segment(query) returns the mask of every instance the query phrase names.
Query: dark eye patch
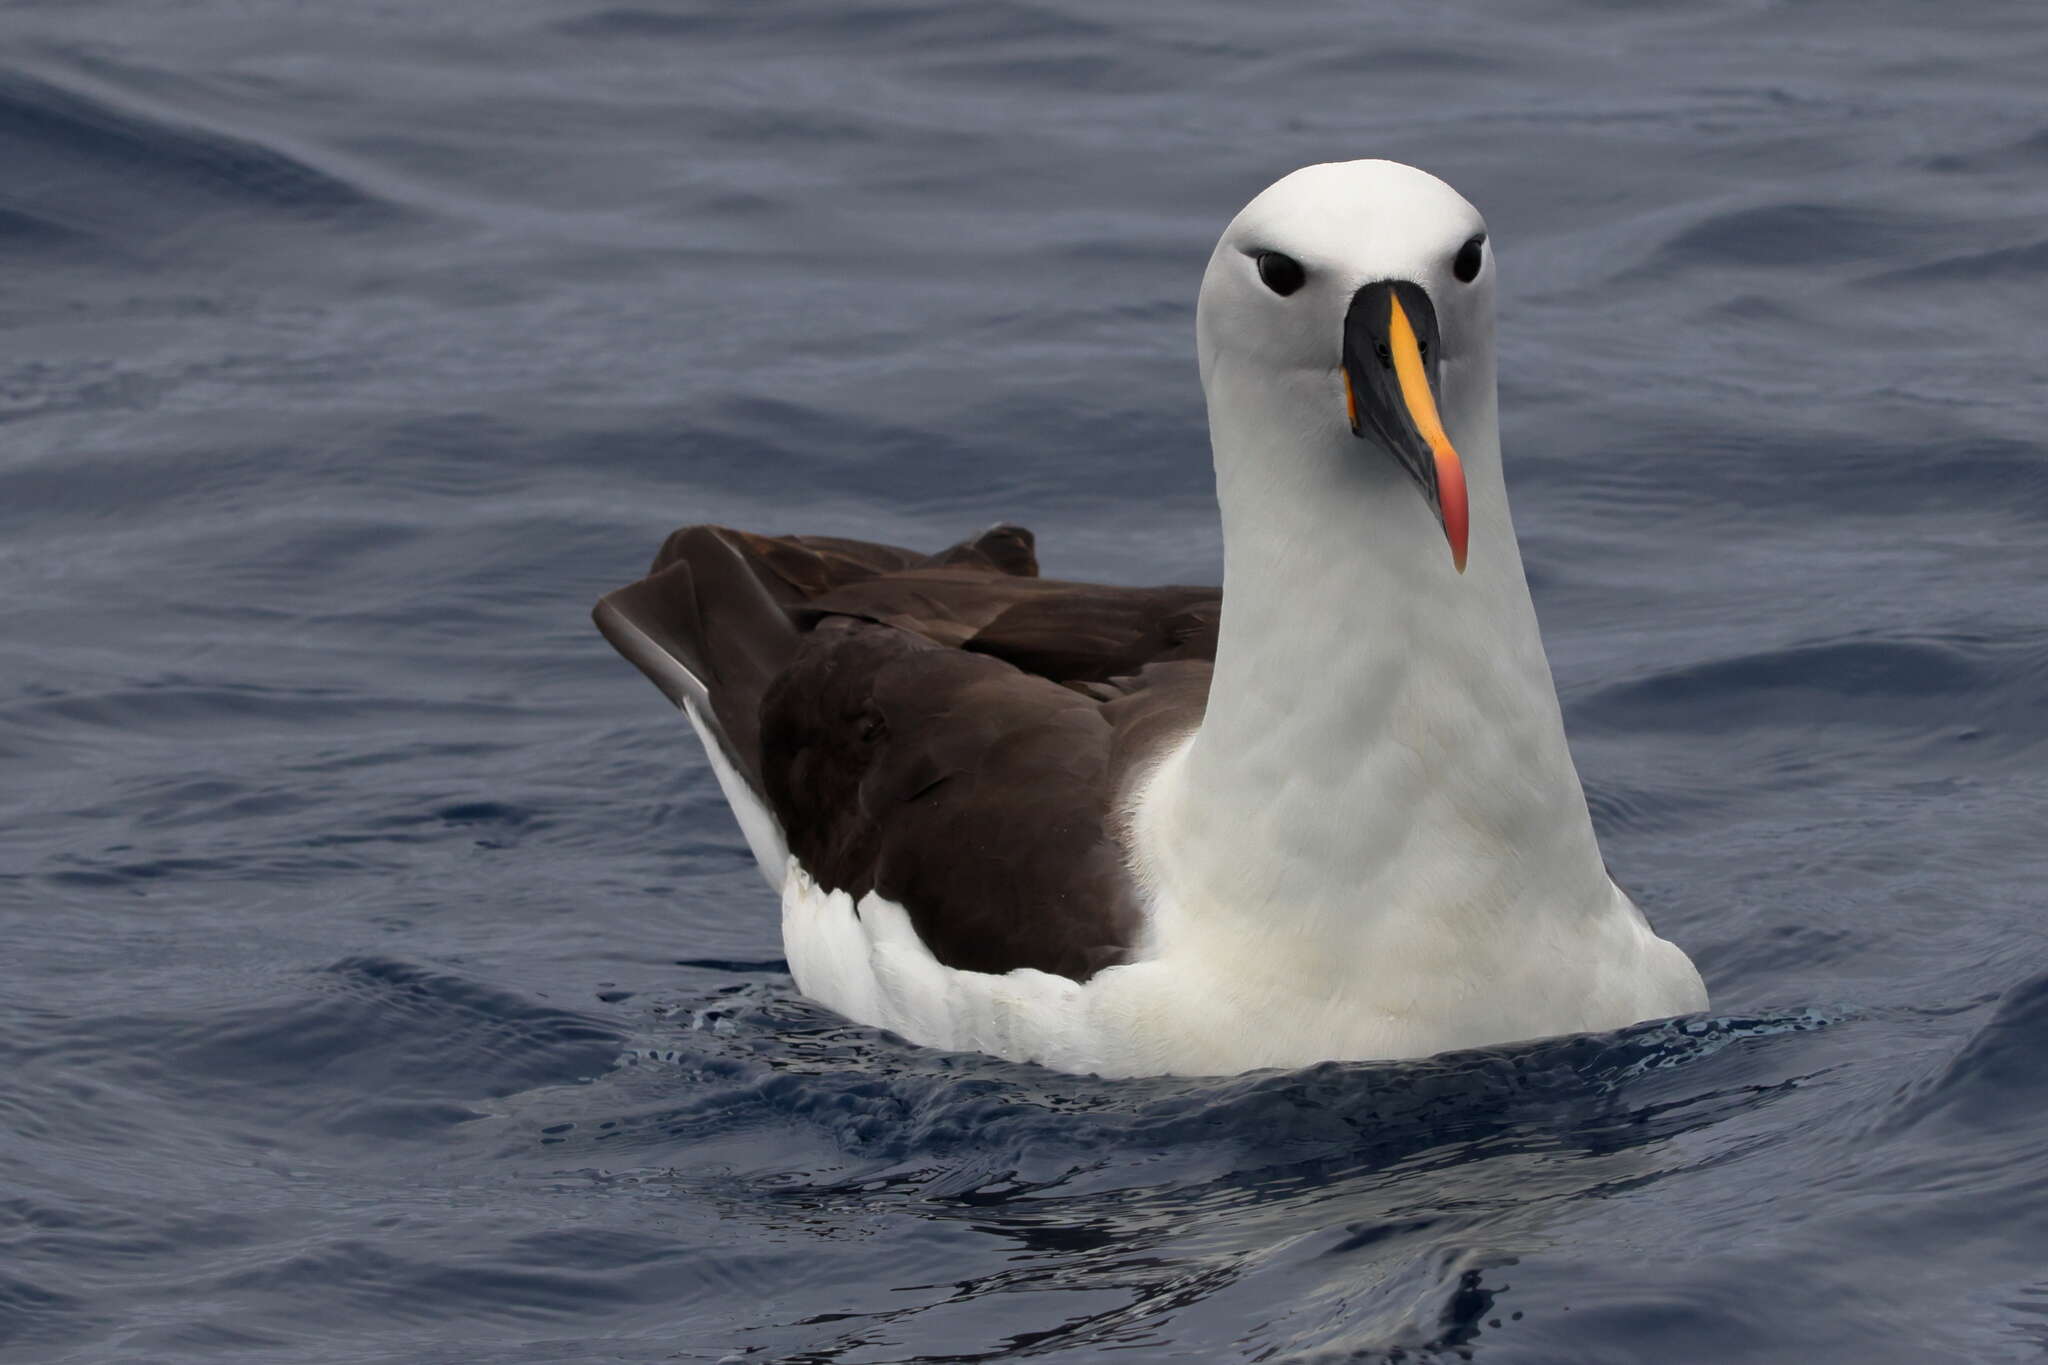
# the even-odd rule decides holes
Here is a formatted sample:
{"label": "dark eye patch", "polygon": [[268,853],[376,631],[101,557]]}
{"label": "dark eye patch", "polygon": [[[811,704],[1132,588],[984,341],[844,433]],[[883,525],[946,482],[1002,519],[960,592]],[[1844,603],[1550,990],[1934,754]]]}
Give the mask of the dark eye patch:
{"label": "dark eye patch", "polygon": [[1286,296],[1296,292],[1305,281],[1305,271],[1298,261],[1282,253],[1269,251],[1257,253],[1256,264],[1261,280],[1276,294]]}
{"label": "dark eye patch", "polygon": [[1466,241],[1460,249],[1453,261],[1453,273],[1457,280],[1468,283],[1475,279],[1483,265],[1483,248],[1486,238],[1482,232]]}

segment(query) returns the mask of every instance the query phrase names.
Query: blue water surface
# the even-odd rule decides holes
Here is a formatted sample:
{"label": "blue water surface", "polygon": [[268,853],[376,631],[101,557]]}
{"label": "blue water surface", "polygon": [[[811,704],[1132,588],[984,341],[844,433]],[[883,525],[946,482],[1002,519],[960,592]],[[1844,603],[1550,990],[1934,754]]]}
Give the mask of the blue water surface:
{"label": "blue water surface", "polygon": [[[2048,19],[2032,0],[1174,4],[1119,0],[488,0],[312,5],[276,0],[20,0],[0,19],[0,1356],[10,1362],[1293,1361],[2029,1361],[2048,1351],[2048,475],[2042,341],[2048,284]],[[1214,581],[1220,558],[1191,334],[1194,291],[1215,234],[1250,194],[1299,163],[1369,154],[1445,175],[1487,212],[1501,267],[1502,413],[1517,518],[1580,766],[1613,871],[1706,973],[1713,1016],[1407,1063],[1115,1084],[913,1048],[805,1003],[781,963],[777,915],[686,727],[590,630],[586,611],[684,521],[943,544],[1001,517],[1036,526],[1048,573],[1129,581]]]}

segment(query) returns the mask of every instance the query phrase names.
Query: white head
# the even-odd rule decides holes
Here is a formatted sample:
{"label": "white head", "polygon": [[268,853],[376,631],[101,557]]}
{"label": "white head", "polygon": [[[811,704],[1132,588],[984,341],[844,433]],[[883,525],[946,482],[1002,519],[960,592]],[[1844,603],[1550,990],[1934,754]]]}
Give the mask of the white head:
{"label": "white head", "polygon": [[[1493,263],[1483,218],[1442,180],[1390,160],[1366,160],[1304,167],[1273,184],[1239,213],[1223,234],[1207,267],[1197,312],[1198,349],[1216,442],[1220,490],[1228,502],[1232,483],[1248,478],[1301,486],[1301,495],[1325,499],[1349,490],[1383,505],[1440,521],[1459,569],[1465,560],[1468,510],[1460,443],[1491,435],[1493,404]],[[1294,451],[1299,468],[1275,468],[1275,452]]]}

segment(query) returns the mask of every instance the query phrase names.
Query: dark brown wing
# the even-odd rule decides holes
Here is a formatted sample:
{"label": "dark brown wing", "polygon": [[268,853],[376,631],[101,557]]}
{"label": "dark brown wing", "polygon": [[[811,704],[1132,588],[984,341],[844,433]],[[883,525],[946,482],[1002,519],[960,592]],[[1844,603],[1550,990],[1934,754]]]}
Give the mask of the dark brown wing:
{"label": "dark brown wing", "polygon": [[1101,682],[1136,674],[1151,664],[1185,660],[1214,661],[1221,602],[1217,589],[1178,586],[1142,589],[1066,583],[1064,591],[1016,601],[964,643],[964,649],[1002,659],[1024,671],[1063,682]]}
{"label": "dark brown wing", "polygon": [[1116,588],[1039,579],[1030,532],[1003,526],[933,556],[852,541],[758,535],[700,526],[671,535],[648,578],[604,598],[596,613],[601,630],[678,704],[690,700],[781,826],[792,854],[820,885],[859,896],[872,889],[901,904],[939,962],[994,973],[1026,965],[1080,979],[1125,957],[1140,926],[1113,815],[1131,772],[1198,722],[1206,697],[1220,598],[1214,588]]}

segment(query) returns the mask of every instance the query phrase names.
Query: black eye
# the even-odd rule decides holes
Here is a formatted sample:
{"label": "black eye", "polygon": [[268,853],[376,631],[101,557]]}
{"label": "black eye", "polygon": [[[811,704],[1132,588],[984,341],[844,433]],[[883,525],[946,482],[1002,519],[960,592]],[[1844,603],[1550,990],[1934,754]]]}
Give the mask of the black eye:
{"label": "black eye", "polygon": [[1275,293],[1283,296],[1290,295],[1301,287],[1305,280],[1305,272],[1300,263],[1291,257],[1277,252],[1260,252],[1256,258],[1257,268],[1262,281]]}
{"label": "black eye", "polygon": [[1486,239],[1483,233],[1475,236],[1463,244],[1453,262],[1453,273],[1460,282],[1470,282],[1476,278],[1483,264],[1483,246]]}

